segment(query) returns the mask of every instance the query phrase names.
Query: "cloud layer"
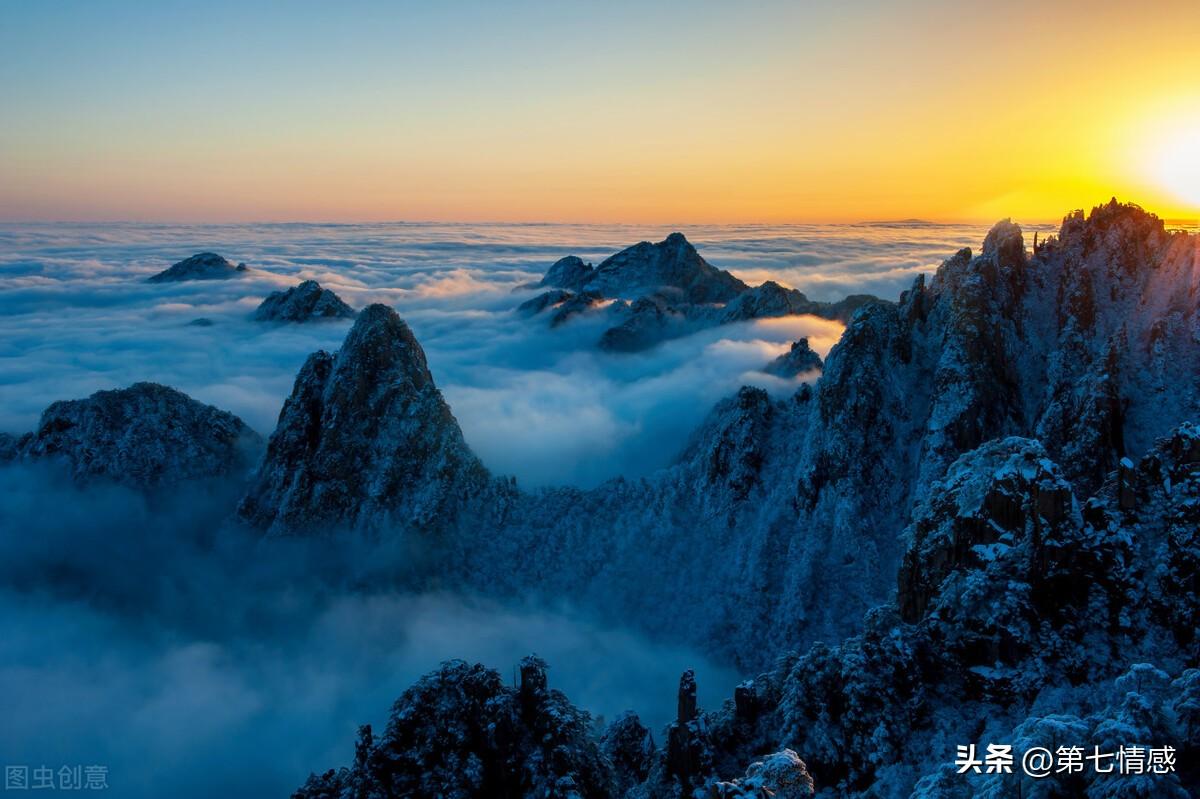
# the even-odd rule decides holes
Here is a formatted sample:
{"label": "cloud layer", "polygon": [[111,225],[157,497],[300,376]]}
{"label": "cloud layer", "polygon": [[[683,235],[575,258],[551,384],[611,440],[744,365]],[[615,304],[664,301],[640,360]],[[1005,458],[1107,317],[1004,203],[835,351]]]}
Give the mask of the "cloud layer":
{"label": "cloud layer", "polygon": [[461,596],[354,589],[354,570],[337,565],[342,560],[387,569],[387,551],[363,552],[364,542],[261,542],[218,523],[232,508],[235,487],[147,499],[119,487],[76,489],[52,466],[7,466],[0,473],[13,500],[0,506],[0,601],[0,693],[5,707],[0,746],[7,765],[107,765],[113,795],[127,797],[285,796],[311,772],[349,761],[357,724],[384,725],[390,704],[416,679],[450,657],[482,662],[505,672],[533,651],[550,660],[553,684],[590,712],[609,718],[631,708],[660,731],[672,713],[675,684],[685,667],[700,674],[703,700],[712,704],[731,692],[739,677],[698,654],[589,622],[567,608],[508,606]]}
{"label": "cloud layer", "polygon": [[[160,381],[236,413],[263,434],[270,432],[297,370],[310,351],[337,348],[349,323],[278,327],[253,323],[248,317],[263,295],[303,279],[316,279],[357,307],[374,301],[393,304],[413,327],[470,443],[495,472],[515,475],[525,486],[567,482],[587,486],[619,474],[638,476],[668,464],[713,402],[747,382],[781,393],[791,388],[756,371],[798,336],[809,335],[822,355],[838,336],[836,327],[817,319],[729,326],[634,356],[603,355],[593,345],[603,328],[603,318],[580,318],[552,332],[543,321],[518,318],[511,310],[528,295],[511,289],[539,275],[557,258],[572,252],[594,262],[639,239],[661,239],[669,230],[618,226],[393,224],[214,226],[111,225],[0,225],[0,431],[29,430],[49,402],[144,380]],[[979,243],[983,228],[934,225],[685,227],[705,258],[753,283],[772,278],[825,300],[860,291],[894,298],[920,271],[929,271],[957,248]],[[197,251],[213,250],[250,265],[252,273],[236,280],[148,285],[144,278]],[[215,321],[211,328],[187,325],[198,316]]]}

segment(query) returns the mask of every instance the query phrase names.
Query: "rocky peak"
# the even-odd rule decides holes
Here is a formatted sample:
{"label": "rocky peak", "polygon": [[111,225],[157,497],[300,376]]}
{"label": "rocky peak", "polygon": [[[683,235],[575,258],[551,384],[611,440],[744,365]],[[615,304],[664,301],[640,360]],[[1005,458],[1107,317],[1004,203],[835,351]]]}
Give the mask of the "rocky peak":
{"label": "rocky peak", "polygon": [[459,426],[434,383],[424,353],[409,328],[390,307],[375,304],[362,311],[336,356],[321,352],[312,355],[301,370],[269,442],[267,454],[238,511],[246,522],[275,534],[317,529],[364,528],[428,529],[452,526],[460,510],[487,491],[491,478],[464,442]]}
{"label": "rocky peak", "polygon": [[574,291],[583,287],[593,276],[594,270],[592,266],[576,256],[566,256],[553,264],[536,287],[568,289]]}
{"label": "rocky peak", "polygon": [[32,459],[61,459],[67,463],[76,482],[107,480],[141,490],[157,489],[184,481],[237,476],[251,467],[261,445],[261,438],[233,414],[199,402],[174,389],[144,381],[123,389],[96,392],[86,399],[55,402],[44,411],[36,431],[21,438],[15,448],[17,457]]}
{"label": "rocky peak", "polygon": [[516,312],[523,316],[534,316],[549,308],[562,304],[576,295],[570,291],[559,289],[551,289],[523,302],[517,307]]}
{"label": "rocky peak", "polygon": [[769,445],[768,437],[775,408],[768,394],[761,389],[744,385],[735,396],[719,403],[692,438],[681,459],[699,466],[704,489],[700,492],[707,502],[719,502],[719,494],[707,490],[720,485],[734,502],[746,499],[760,482],[760,475]]}
{"label": "rocky peak", "polygon": [[433,385],[433,378],[429,370],[424,351],[408,326],[391,307],[381,304],[373,304],[364,309],[359,320],[348,333],[336,357],[333,377],[340,382],[342,391],[351,391],[356,398],[371,394],[377,390],[384,391],[394,385],[403,385],[413,391],[419,391]]}
{"label": "rocky peak", "polygon": [[992,258],[1006,268],[1015,268],[1025,265],[1026,255],[1021,227],[1010,219],[1004,219],[994,225],[984,239],[982,252],[985,257]]}
{"label": "rocky peak", "polygon": [[650,348],[668,336],[668,330],[679,317],[660,296],[654,294],[637,298],[629,305],[626,318],[619,324],[610,328],[603,333],[599,341],[599,347],[603,350],[611,352],[636,352]]}
{"label": "rocky peak", "polygon": [[204,252],[192,256],[147,279],[149,283],[178,282],[196,280],[226,279],[237,276],[248,271],[246,265],[241,263],[236,266],[220,255],[210,252]]}
{"label": "rocky peak", "polygon": [[822,358],[810,348],[808,337],[804,337],[794,342],[788,351],[774,359],[763,368],[766,373],[785,378],[793,378],[803,374],[821,369],[823,364]]}
{"label": "rocky peak", "polygon": [[727,302],[749,288],[744,283],[729,273],[712,266],[700,256],[693,245],[680,233],[673,233],[659,243],[642,242],[613,255],[600,264],[587,284],[588,288],[599,291],[606,296],[631,298],[658,291],[669,291],[677,294],[685,301],[699,304]]}
{"label": "rocky peak", "polygon": [[682,674],[679,684],[677,718],[667,729],[666,771],[685,785],[702,781],[713,769],[713,754],[708,737],[708,731],[697,705],[697,687],[693,670],[689,669]]}
{"label": "rocky peak", "polygon": [[651,732],[633,712],[626,712],[613,721],[605,730],[601,742],[601,750],[611,765],[618,795],[627,795],[635,786],[639,786],[647,780],[655,763],[656,748]]}
{"label": "rocky peak", "polygon": [[1095,207],[1085,216],[1083,210],[1077,210],[1063,218],[1058,237],[1059,244],[1064,246],[1094,244],[1112,235],[1127,242],[1138,241],[1142,242],[1167,235],[1163,221],[1154,214],[1146,211],[1136,204],[1119,202],[1115,197],[1107,203]]}
{"label": "rocky peak", "polygon": [[351,319],[355,317],[355,311],[343,301],[332,291],[321,287],[317,281],[307,280],[296,286],[283,291],[274,292],[264,299],[255,311],[254,318],[259,321],[300,322],[325,319]]}
{"label": "rocky peak", "polygon": [[771,317],[811,312],[813,305],[804,294],[794,289],[786,288],[773,281],[767,281],[758,286],[747,290],[728,303],[722,316],[725,321],[735,321]]}

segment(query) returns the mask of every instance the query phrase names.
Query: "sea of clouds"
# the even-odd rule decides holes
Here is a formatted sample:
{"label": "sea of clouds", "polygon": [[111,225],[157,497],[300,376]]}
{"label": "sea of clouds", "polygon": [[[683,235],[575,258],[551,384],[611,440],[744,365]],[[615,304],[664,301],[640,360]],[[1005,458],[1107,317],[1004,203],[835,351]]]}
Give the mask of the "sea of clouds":
{"label": "sea of clouds", "polygon": [[[310,772],[349,762],[358,723],[383,724],[391,702],[418,677],[449,657],[479,660],[506,673],[526,653],[537,652],[551,662],[551,682],[584,708],[608,718],[633,708],[659,733],[672,714],[679,672],[696,668],[704,706],[728,696],[741,676],[699,653],[595,623],[570,606],[518,606],[448,593],[414,594],[397,585],[363,590],[357,546],[349,542],[263,545],[223,526],[241,488],[236,484],[190,489],[153,501],[117,487],[73,487],[53,465],[21,465],[0,469],[0,703],[0,756],[6,765],[106,764],[114,797],[286,796]],[[251,321],[252,311],[267,293],[312,277],[358,308],[370,302],[391,303],[412,326],[469,443],[494,472],[514,475],[526,486],[565,483],[589,486],[616,475],[641,476],[670,463],[713,403],[749,382],[781,395],[797,387],[758,370],[802,335],[823,355],[841,334],[838,323],[803,317],[714,328],[637,355],[607,355],[594,348],[605,319],[588,314],[556,329],[512,312],[531,292],[514,291],[566,254],[594,261],[641,239],[661,240],[670,229],[621,226],[391,224],[208,226],[114,225],[0,225],[0,431],[30,431],[47,404],[142,380],[161,382],[235,413],[268,435],[300,365],[314,349],[337,349],[349,322],[278,326]],[[823,300],[865,291],[890,299],[962,246],[978,246],[986,230],[977,226],[893,225],[684,227],[705,258],[754,284],[772,278]],[[144,278],[205,249],[248,264],[252,272],[234,280],[153,285]],[[213,326],[188,325],[202,316]]]}
{"label": "sea of clouds", "polygon": [[[750,382],[782,394],[796,387],[758,371],[804,334],[823,355],[841,334],[838,324],[807,317],[730,326],[678,340],[640,355],[608,355],[593,347],[606,323],[601,314],[586,315],[552,331],[543,319],[521,319],[512,309],[533,294],[512,289],[539,277],[556,258],[573,253],[595,263],[636,240],[661,240],[670,229],[626,226],[425,224],[196,226],[56,224],[0,227],[0,431],[17,433],[32,429],[47,404],[142,380],[161,382],[237,414],[264,435],[270,433],[299,366],[314,349],[336,350],[350,323],[271,326],[251,321],[251,312],[267,293],[314,278],[356,307],[379,301],[396,306],[426,349],[430,366],[473,448],[494,472],[514,475],[526,487],[563,482],[588,487],[615,475],[639,476],[667,465],[714,402]],[[726,226],[682,229],[710,262],[755,284],[771,278],[823,300],[866,292],[890,299],[961,246],[978,246],[986,230],[977,226],[889,224],[770,227]],[[241,280],[147,285],[145,278],[194,253],[209,249],[252,268]],[[215,322],[210,328],[187,325],[200,316]]]}

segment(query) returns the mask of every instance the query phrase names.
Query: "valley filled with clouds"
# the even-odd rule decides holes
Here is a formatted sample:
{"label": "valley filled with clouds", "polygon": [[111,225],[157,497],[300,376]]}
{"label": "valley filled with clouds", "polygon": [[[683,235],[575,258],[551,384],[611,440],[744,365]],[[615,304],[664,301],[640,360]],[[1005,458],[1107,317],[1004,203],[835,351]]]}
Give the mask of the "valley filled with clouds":
{"label": "valley filled with clouds", "polygon": [[[253,226],[55,225],[0,225],[0,360],[0,431],[20,434],[34,427],[41,411],[52,402],[145,380],[163,383],[238,415],[263,436],[269,434],[301,363],[315,349],[337,350],[350,322],[278,326],[251,321],[253,310],[267,293],[314,278],[358,309],[373,301],[392,305],[412,327],[471,446],[494,473],[515,475],[523,485],[572,484],[588,487],[617,475],[640,476],[667,465],[714,403],[749,383],[783,395],[795,387],[758,370],[803,335],[822,356],[839,336],[841,324],[811,317],[762,320],[714,328],[635,355],[602,353],[594,345],[605,326],[598,314],[584,314],[557,328],[512,313],[533,292],[512,290],[539,277],[556,259],[572,253],[594,263],[641,239],[659,240],[671,231],[632,226],[395,224],[391,225],[296,225]],[[754,285],[770,278],[823,301],[863,292],[894,300],[919,272],[928,272],[961,246],[979,246],[985,227],[887,223],[883,225],[733,226],[688,228],[684,231],[708,261]],[[147,284],[145,278],[196,252],[212,250],[251,269],[237,280]],[[212,320],[212,326],[190,325],[196,319]]]}

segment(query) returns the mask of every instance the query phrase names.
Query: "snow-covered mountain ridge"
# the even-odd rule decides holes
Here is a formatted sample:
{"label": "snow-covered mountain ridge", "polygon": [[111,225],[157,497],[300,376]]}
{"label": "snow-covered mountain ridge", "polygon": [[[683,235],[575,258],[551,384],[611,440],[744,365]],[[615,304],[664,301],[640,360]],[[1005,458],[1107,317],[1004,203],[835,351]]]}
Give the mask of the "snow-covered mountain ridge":
{"label": "snow-covered mountain ridge", "polygon": [[[295,530],[314,522],[421,537],[433,529],[452,554],[437,570],[485,592],[564,596],[614,619],[636,618],[650,633],[689,639],[750,668],[770,662],[774,652],[820,640],[837,640],[857,629],[863,612],[887,597],[905,550],[899,533],[955,460],[989,440],[1016,435],[1038,439],[1076,490],[1085,494],[1098,488],[1126,454],[1136,456],[1198,410],[1197,277],[1194,237],[1166,232],[1159,220],[1135,207],[1113,203],[1066,219],[1059,235],[1028,254],[1019,227],[1007,221],[994,226],[977,257],[963,250],[944,262],[928,285],[921,279],[895,303],[876,302],[859,310],[828,357],[822,379],[780,403],[751,388],[718,406],[672,468],[649,480],[614,480],[590,491],[562,488],[526,493],[471,466],[473,488],[463,490],[456,468],[429,470],[419,464],[471,462],[450,411],[439,398],[428,405],[404,400],[396,414],[385,414],[371,393],[403,394],[413,363],[426,375],[418,344],[409,339],[394,361],[380,362],[371,328],[403,326],[390,309],[375,308],[352,330],[321,393],[345,407],[299,422],[293,412],[312,408],[310,376],[321,364],[306,365],[282,416],[257,483],[288,483],[321,473],[364,494],[341,513],[326,513],[324,488],[289,493],[285,503]],[[438,496],[438,512],[419,512],[409,501],[414,492]],[[437,434],[388,433],[401,425],[432,425]],[[252,512],[246,518],[279,534],[288,525],[264,524]]]}

